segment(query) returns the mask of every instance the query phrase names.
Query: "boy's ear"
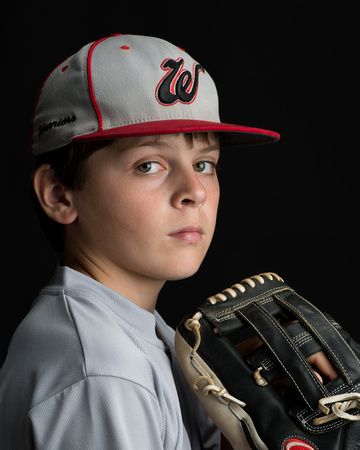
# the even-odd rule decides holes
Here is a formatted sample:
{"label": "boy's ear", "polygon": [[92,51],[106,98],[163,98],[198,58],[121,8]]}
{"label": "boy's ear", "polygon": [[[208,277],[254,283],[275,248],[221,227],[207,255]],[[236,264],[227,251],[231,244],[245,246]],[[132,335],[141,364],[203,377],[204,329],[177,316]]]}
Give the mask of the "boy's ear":
{"label": "boy's ear", "polygon": [[59,180],[51,166],[48,164],[43,164],[37,168],[33,175],[33,187],[41,207],[48,216],[55,221],[62,224],[71,224],[77,217],[77,212],[74,206],[71,190],[65,187]]}

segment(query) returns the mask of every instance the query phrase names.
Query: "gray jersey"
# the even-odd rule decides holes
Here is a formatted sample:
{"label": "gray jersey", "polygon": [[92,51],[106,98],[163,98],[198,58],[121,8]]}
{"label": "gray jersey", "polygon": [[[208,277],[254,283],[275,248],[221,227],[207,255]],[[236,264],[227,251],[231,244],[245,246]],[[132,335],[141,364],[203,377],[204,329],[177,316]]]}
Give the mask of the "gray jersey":
{"label": "gray jersey", "polygon": [[0,371],[0,450],[26,450],[30,449],[57,450],[161,450],[199,450],[220,448],[220,433],[212,423],[182,377],[174,355],[174,330],[168,326],[157,312],[151,313],[98,282],[66,266],[58,266],[52,280],[40,292],[29,312],[17,328],[10,344],[6,360]]}

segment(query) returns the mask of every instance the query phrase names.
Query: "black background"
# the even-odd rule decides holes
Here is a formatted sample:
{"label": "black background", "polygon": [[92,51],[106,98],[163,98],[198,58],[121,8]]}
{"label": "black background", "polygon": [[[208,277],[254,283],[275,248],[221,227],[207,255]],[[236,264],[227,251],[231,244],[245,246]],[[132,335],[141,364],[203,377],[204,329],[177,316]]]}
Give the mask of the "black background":
{"label": "black background", "polygon": [[48,72],[61,61],[87,43],[113,33],[145,34],[161,37],[184,48],[207,69],[217,84],[222,120],[279,131],[282,137],[279,143],[251,149],[228,149],[222,152],[219,176],[222,189],[218,223],[213,243],[200,270],[192,278],[166,284],[159,297],[158,310],[172,326],[209,296],[248,276],[265,271],[277,272],[302,295],[331,314],[359,341],[360,336],[356,311],[358,303],[358,203],[357,186],[358,118],[359,46],[355,11],[343,1],[293,1],[289,2],[222,2],[217,4],[181,2],[156,3],[141,6],[138,2],[100,2],[90,8],[90,3],[52,2],[22,7],[11,6],[7,14],[3,14],[2,65],[3,84],[2,107],[2,152],[5,158],[2,182],[2,292],[0,365],[16,326],[28,310],[39,288],[49,279],[58,257],[42,235],[29,198],[29,160],[27,154],[30,141],[32,109],[39,89]]}

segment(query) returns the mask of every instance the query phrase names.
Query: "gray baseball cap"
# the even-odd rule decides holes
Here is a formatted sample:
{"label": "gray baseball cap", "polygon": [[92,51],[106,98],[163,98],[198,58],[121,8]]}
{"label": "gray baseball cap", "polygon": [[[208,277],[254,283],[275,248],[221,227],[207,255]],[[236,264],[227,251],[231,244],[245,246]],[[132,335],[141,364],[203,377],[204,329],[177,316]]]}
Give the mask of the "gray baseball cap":
{"label": "gray baseball cap", "polygon": [[218,95],[214,81],[204,67],[196,61],[183,49],[160,38],[155,37],[127,34],[115,34],[89,43],[56,67],[47,78],[41,89],[34,113],[32,152],[37,155],[62,147],[74,141],[87,141],[146,135],[210,131],[226,133],[228,144],[244,145],[276,142],[281,136],[276,132],[263,129],[221,122],[219,115]]}

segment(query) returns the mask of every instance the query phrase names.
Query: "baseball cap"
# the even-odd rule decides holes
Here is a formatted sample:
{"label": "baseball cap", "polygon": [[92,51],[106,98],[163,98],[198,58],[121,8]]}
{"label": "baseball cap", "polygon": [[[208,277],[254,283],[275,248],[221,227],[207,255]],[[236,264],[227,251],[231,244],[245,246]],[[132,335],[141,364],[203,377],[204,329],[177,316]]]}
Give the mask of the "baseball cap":
{"label": "baseball cap", "polygon": [[60,148],[74,141],[87,141],[146,135],[212,131],[226,134],[226,143],[240,145],[263,144],[277,141],[281,135],[273,131],[236,124],[222,123],[219,116],[219,106],[217,90],[214,82],[207,70],[183,49],[161,38],[130,34],[113,34],[87,44],[56,67],[46,79],[40,91],[34,112],[32,150],[33,154],[37,155]]}

